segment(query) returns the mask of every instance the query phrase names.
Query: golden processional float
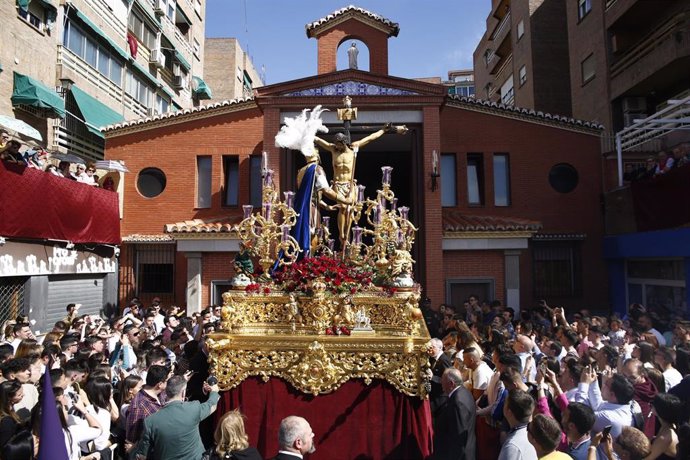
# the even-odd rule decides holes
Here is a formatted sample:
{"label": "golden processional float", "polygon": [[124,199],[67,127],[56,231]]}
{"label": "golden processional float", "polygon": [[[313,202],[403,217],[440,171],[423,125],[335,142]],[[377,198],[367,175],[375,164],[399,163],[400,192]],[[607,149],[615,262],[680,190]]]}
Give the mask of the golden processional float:
{"label": "golden processional float", "polygon": [[[240,251],[235,260],[236,273],[231,290],[223,294],[221,331],[211,335],[208,341],[212,374],[217,377],[222,390],[234,389],[248,377],[257,376],[267,382],[272,377],[280,377],[303,393],[317,395],[333,392],[349,379],[361,379],[368,385],[375,379],[385,380],[402,393],[424,399],[429,392],[430,373],[425,347],[429,337],[419,306],[420,288],[412,279],[414,259],[410,256],[417,228],[409,221],[409,208],[398,205],[391,184],[392,167],[382,167],[382,184],[374,198],[365,198],[365,188],[353,180],[358,148],[387,132],[405,133],[406,127],[386,127],[361,141],[350,144],[349,121],[357,114],[346,97],[345,124],[346,134],[332,145],[316,137],[316,144],[351,159],[349,187],[337,186],[341,171],[335,170],[332,185],[318,186],[322,180],[314,175],[323,174],[314,145],[314,132],[299,142],[313,174],[298,175],[299,193],[284,192],[281,201],[264,153],[262,205],[256,212],[251,205],[243,206],[244,218],[233,230],[240,241]],[[340,250],[336,252],[329,228],[330,217],[318,218],[318,206],[338,211]],[[321,111],[317,106],[307,120],[307,109],[299,117],[304,125],[327,131],[318,118]],[[322,200],[324,194],[338,203],[329,207]],[[279,142],[280,132],[276,144],[293,148],[300,146]],[[310,229],[299,233],[307,218]]]}

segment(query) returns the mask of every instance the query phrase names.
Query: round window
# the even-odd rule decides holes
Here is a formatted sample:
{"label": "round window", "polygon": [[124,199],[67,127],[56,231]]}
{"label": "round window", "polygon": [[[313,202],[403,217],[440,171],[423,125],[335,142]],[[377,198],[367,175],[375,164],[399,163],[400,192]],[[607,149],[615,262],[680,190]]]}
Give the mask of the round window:
{"label": "round window", "polygon": [[563,193],[568,193],[574,190],[578,186],[579,176],[577,170],[572,165],[565,163],[557,164],[552,167],[549,174],[549,182],[552,188],[558,192]]}
{"label": "round window", "polygon": [[137,188],[140,194],[148,198],[153,198],[161,194],[164,190],[166,186],[166,177],[163,171],[157,168],[144,168],[139,174],[137,180]]}

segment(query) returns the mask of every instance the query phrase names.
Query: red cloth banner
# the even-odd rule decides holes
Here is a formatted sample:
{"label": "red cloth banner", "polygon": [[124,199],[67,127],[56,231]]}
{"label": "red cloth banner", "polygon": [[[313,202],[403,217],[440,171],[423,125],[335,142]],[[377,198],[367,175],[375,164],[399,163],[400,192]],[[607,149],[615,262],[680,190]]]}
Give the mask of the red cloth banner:
{"label": "red cloth banner", "polygon": [[127,39],[129,48],[131,56],[136,59],[138,48],[138,43],[136,38],[133,34],[129,33],[128,32]]}
{"label": "red cloth banner", "polygon": [[690,191],[690,164],[672,170],[665,174],[650,179],[633,182],[631,184],[635,215],[638,231],[648,231],[672,228],[686,225],[690,220],[690,202],[687,198]]}
{"label": "red cloth banner", "polygon": [[121,243],[119,210],[117,193],[101,189],[18,164],[0,161],[0,236],[18,238],[63,240],[75,243],[98,243],[118,245]]}
{"label": "red cloth banner", "polygon": [[266,383],[257,377],[247,379],[237,387],[222,394],[217,417],[237,407],[247,417],[245,423],[250,445],[256,446],[264,458],[272,458],[278,452],[278,433],[280,422],[287,415],[303,416],[313,428],[316,452],[306,457],[310,460],[332,459],[382,460],[427,459],[432,451],[432,422],[429,403],[418,398],[404,395],[384,381],[376,380],[367,386],[362,380],[349,380],[333,393],[314,397],[297,391],[282,379],[272,378]]}

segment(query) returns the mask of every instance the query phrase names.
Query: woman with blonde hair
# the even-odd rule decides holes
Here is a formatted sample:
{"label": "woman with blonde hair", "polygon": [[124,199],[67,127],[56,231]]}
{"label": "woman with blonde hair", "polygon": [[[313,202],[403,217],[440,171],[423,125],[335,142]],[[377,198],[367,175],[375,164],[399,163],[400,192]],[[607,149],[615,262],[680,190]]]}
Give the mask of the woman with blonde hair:
{"label": "woman with blonde hair", "polygon": [[217,426],[214,436],[216,446],[210,449],[204,454],[204,459],[215,460],[223,460],[227,459],[238,460],[263,460],[260,454],[254,447],[250,447],[244,425],[244,416],[236,409],[224,414],[221,418]]}

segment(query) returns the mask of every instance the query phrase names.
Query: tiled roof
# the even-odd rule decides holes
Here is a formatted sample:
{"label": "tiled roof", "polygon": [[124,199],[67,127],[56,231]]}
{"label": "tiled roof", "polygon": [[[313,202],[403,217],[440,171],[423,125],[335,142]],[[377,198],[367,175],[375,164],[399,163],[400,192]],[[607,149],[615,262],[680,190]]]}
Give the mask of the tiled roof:
{"label": "tiled roof", "polygon": [[570,117],[557,115],[531,109],[517,107],[504,104],[471,97],[455,95],[449,95],[449,102],[454,102],[491,110],[499,111],[542,121],[549,121],[555,123],[562,123],[583,128],[587,128],[595,130],[603,130],[604,126],[598,123],[581,120]]}
{"label": "tiled roof", "polygon": [[311,38],[316,30],[329,23],[344,16],[354,16],[359,14],[375,20],[385,26],[388,30],[389,36],[397,36],[400,29],[399,24],[391,21],[377,14],[350,4],[349,6],[339,9],[324,17],[306,25],[306,32],[308,37]]}
{"label": "tiled roof", "polygon": [[165,225],[165,233],[234,233],[234,226],[241,221],[240,217],[231,218],[233,217],[217,221],[205,221],[201,219],[197,219],[173,223]]}
{"label": "tiled roof", "polygon": [[161,234],[131,234],[133,235],[128,235],[122,238],[122,243],[151,243],[168,242],[172,242],[173,240],[169,235]]}
{"label": "tiled roof", "polygon": [[442,216],[443,232],[536,232],[543,227],[540,222],[520,218],[476,215],[471,215],[452,210],[444,210]]}
{"label": "tiled roof", "polygon": [[181,118],[187,115],[190,115],[236,105],[255,100],[252,96],[247,98],[240,98],[231,100],[221,101],[216,103],[199,106],[188,109],[178,110],[152,116],[124,121],[124,122],[106,126],[101,130],[104,132],[114,131],[120,129],[162,120]]}
{"label": "tiled roof", "polygon": [[583,233],[537,233],[531,237],[535,240],[546,241],[566,241],[585,240],[587,235]]}

